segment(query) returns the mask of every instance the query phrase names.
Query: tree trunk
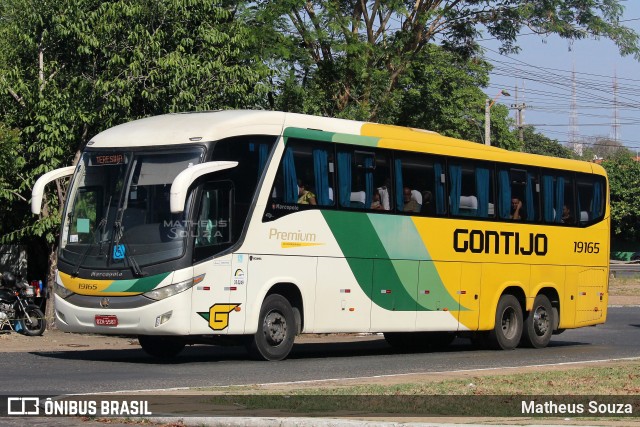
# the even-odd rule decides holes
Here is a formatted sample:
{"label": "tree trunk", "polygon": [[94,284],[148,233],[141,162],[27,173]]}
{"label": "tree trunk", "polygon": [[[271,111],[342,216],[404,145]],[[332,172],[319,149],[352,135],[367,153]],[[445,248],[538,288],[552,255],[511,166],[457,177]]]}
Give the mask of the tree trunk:
{"label": "tree trunk", "polygon": [[56,279],[57,259],[58,256],[57,251],[57,241],[49,245],[48,265],[49,265],[46,283],[46,300],[45,317],[47,321],[47,330],[58,329],[55,320],[54,293],[54,288]]}

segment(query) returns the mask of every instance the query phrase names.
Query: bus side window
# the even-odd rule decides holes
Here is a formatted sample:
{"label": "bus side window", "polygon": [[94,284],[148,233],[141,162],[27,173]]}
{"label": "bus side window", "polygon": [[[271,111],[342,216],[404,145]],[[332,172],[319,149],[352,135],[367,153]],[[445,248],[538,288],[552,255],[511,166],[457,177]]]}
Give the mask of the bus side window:
{"label": "bus side window", "polygon": [[312,206],[334,206],[334,173],[333,150],[331,146],[325,143],[292,138],[288,141],[271,193],[271,201],[292,204],[300,204]]}
{"label": "bus side window", "polygon": [[453,161],[449,163],[449,172],[450,192],[449,196],[452,215],[470,216],[482,218],[494,217],[495,207],[493,192],[493,172],[491,168],[483,163],[457,162]]}
{"label": "bus side window", "polygon": [[422,154],[398,153],[394,162],[395,170],[396,190],[403,196],[401,201],[397,200],[398,207],[400,212],[404,211],[408,213],[432,216],[446,214],[446,208],[445,204],[443,162],[432,156]]}
{"label": "bus side window", "polygon": [[338,190],[337,194],[339,206],[344,208],[382,211],[390,210],[392,205],[391,198],[392,193],[390,183],[388,155],[384,150],[379,150],[345,145],[341,145],[337,152],[337,176]]}
{"label": "bus side window", "polygon": [[604,191],[606,183],[602,177],[583,174],[579,174],[576,180],[577,198],[576,202],[577,210],[576,220],[582,225],[593,223],[601,219],[604,215],[604,210],[605,196]]}

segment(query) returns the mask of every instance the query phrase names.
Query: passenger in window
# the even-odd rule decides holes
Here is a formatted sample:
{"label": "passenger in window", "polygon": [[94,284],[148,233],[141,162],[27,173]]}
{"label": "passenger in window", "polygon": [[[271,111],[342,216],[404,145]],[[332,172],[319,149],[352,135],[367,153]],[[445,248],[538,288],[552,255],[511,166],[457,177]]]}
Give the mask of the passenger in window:
{"label": "passenger in window", "polygon": [[315,194],[309,190],[308,186],[304,184],[301,180],[298,180],[298,193],[299,197],[297,203],[300,204],[305,204],[316,205],[317,203]]}
{"label": "passenger in window", "polygon": [[390,210],[390,205],[391,193],[390,195],[391,182],[389,178],[386,178],[383,185],[380,187],[378,189],[381,199],[381,204],[383,208],[383,210]]}
{"label": "passenger in window", "polygon": [[563,207],[561,222],[563,223],[567,223],[569,224],[574,223],[574,220],[571,214],[569,207],[565,204]]}
{"label": "passenger in window", "polygon": [[371,209],[376,210],[384,210],[383,205],[382,207],[381,197],[380,193],[378,189],[375,189],[372,198]]}
{"label": "passenger in window", "polygon": [[434,215],[435,213],[435,206],[433,202],[433,197],[431,192],[427,190],[422,193],[422,199],[423,203],[422,204],[421,211],[423,214],[430,215]]}
{"label": "passenger in window", "polygon": [[513,199],[512,197],[510,219],[517,220],[524,220],[526,215],[525,214],[525,210],[524,210],[522,201],[519,198],[515,197]]}
{"label": "passenger in window", "polygon": [[412,212],[416,213],[420,212],[420,205],[417,201],[412,198],[412,193],[410,188],[404,186],[403,191],[404,206],[403,211],[406,212]]}

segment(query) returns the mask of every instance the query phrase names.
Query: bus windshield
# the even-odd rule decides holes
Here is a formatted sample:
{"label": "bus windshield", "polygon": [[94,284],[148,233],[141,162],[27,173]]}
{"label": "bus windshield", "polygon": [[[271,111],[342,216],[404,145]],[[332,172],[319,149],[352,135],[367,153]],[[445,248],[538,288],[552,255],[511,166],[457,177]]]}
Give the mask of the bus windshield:
{"label": "bus windshield", "polygon": [[177,175],[186,168],[201,162],[204,151],[200,146],[173,152],[169,153],[119,151],[109,152],[84,152],[71,189],[63,226],[60,257],[73,265],[91,268],[125,268],[159,263],[182,256],[185,248],[186,234],[183,229],[183,215],[171,215],[169,202],[171,184]]}

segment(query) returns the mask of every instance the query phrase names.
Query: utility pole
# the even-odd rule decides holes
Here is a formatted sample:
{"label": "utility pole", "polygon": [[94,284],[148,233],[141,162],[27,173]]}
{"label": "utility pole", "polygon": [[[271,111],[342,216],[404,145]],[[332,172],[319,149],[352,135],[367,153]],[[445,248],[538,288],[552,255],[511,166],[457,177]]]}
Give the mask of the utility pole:
{"label": "utility pole", "polygon": [[485,104],[485,145],[491,145],[490,138],[490,107],[491,107],[489,99],[486,99]]}
{"label": "utility pole", "polygon": [[491,145],[490,126],[490,109],[495,103],[502,95],[507,96],[511,96],[507,91],[503,89],[495,96],[493,100],[487,98],[485,101],[485,145]]}
{"label": "utility pole", "polygon": [[520,103],[518,101],[518,88],[516,83],[515,90],[515,103],[511,104],[511,108],[517,110],[516,115],[516,126],[518,129],[519,138],[521,142],[524,140],[524,112],[526,105],[524,102]]}
{"label": "utility pole", "polygon": [[572,90],[571,113],[570,117],[569,138],[570,145],[575,153],[579,156],[582,156],[583,152],[583,144],[579,141],[578,118],[577,110],[576,89],[575,63],[572,70]]}

